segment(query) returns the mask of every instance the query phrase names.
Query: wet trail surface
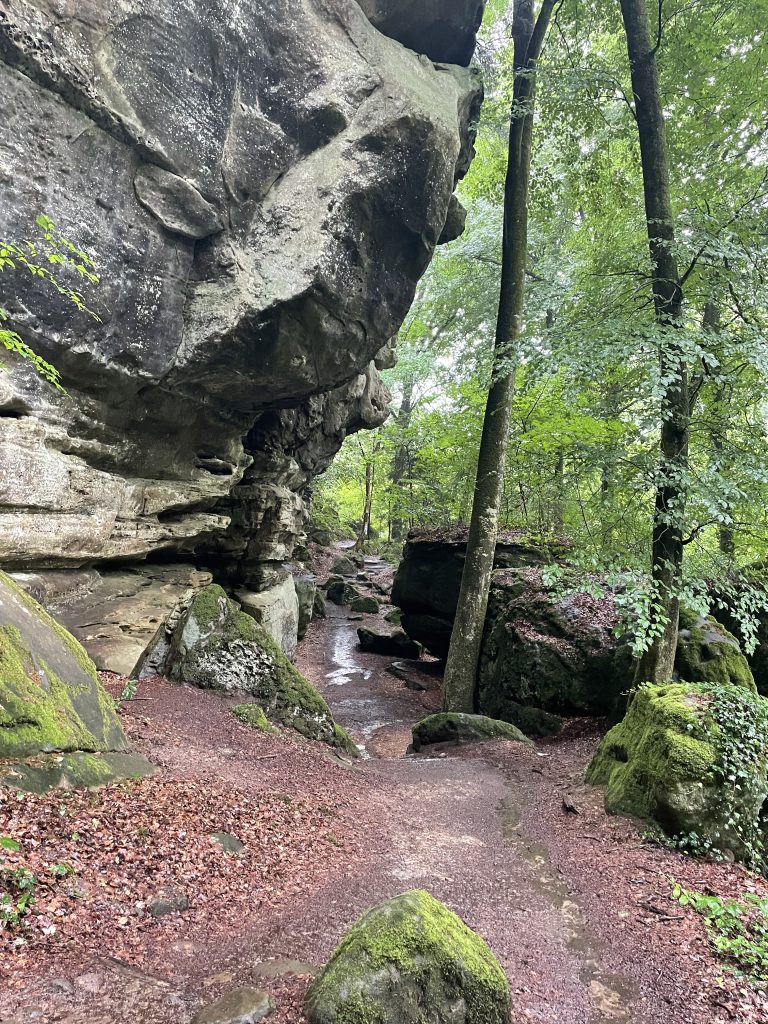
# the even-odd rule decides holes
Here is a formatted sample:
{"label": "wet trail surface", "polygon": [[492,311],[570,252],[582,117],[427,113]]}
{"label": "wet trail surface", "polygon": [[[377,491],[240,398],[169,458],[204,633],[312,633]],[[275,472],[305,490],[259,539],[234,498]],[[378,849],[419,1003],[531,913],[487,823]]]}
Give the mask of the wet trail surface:
{"label": "wet trail surface", "polygon": [[[613,963],[589,921],[575,888],[551,863],[546,845],[525,830],[531,796],[520,783],[524,776],[536,779],[541,753],[514,745],[512,773],[499,760],[502,744],[493,743],[469,750],[443,749],[432,755],[407,754],[412,723],[440,708],[439,679],[432,673],[420,673],[416,662],[405,663],[426,689],[414,692],[387,670],[394,659],[363,653],[357,644],[357,618],[329,603],[327,620],[313,624],[313,635],[300,652],[299,665],[326,697],[338,721],[351,731],[366,760],[356,769],[387,783],[379,788],[379,819],[389,824],[389,843],[362,877],[345,879],[344,892],[349,908],[348,921],[369,904],[410,888],[425,888],[452,908],[485,937],[509,973],[515,1020],[584,1024],[620,1020],[636,1024],[667,1019],[659,1006],[649,1013],[636,982]],[[320,892],[307,908],[306,922],[339,900],[328,892]],[[378,564],[366,562],[366,572],[374,579]],[[381,617],[364,616],[381,626]]]}

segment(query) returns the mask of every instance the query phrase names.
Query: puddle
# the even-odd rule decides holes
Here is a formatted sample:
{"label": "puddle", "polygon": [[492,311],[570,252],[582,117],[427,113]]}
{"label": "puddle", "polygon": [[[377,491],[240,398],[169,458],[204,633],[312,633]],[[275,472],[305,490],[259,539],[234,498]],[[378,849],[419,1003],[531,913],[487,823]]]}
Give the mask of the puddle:
{"label": "puddle", "polygon": [[593,1008],[588,1024],[603,1024],[610,1021],[621,1021],[632,1024],[632,1005],[638,997],[636,986],[628,977],[605,970],[601,961],[604,945],[586,923],[582,909],[569,895],[563,882],[550,870],[548,852],[544,845],[526,836],[520,829],[521,812],[514,800],[510,798],[503,801],[499,809],[504,837],[512,849],[535,869],[533,885],[551,905],[560,911],[567,948],[576,954],[581,962],[579,975],[589,995]]}
{"label": "puddle", "polygon": [[367,681],[373,675],[370,670],[360,668],[356,662],[357,635],[356,630],[345,624],[336,626],[331,637],[331,658],[335,667],[324,675],[330,685],[343,685],[355,680]]}

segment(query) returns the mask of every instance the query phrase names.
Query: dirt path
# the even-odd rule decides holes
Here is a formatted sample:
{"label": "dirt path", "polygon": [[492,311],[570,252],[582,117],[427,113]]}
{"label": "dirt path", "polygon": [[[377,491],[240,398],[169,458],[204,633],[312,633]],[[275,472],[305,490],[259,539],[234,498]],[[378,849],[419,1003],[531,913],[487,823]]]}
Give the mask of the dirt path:
{"label": "dirt path", "polygon": [[[0,1021],[6,1024],[189,1024],[196,1009],[235,986],[250,984],[270,990],[279,1005],[273,1024],[301,1024],[301,1001],[313,970],[324,963],[347,927],[368,906],[411,887],[428,888],[485,937],[510,975],[514,1023],[579,1024],[620,1021],[630,1024],[766,1024],[768,1009],[722,976],[695,915],[682,912],[670,899],[671,879],[718,892],[741,891],[747,878],[738,867],[701,864],[642,842],[637,824],[604,816],[599,793],[582,785],[581,776],[600,735],[594,723],[573,722],[561,738],[532,747],[502,742],[406,756],[412,723],[439,707],[439,679],[413,665],[414,690],[387,671],[393,659],[362,653],[357,646],[357,619],[329,604],[328,619],[314,622],[299,649],[299,668],[316,684],[363,751],[354,765],[291,735],[267,736],[237,724],[224,697],[154,679],[141,690],[146,703],[129,705],[126,720],[134,745],[161,766],[158,776],[122,793],[123,809],[114,815],[115,799],[87,793],[81,802],[85,821],[62,829],[62,848],[49,852],[63,861],[75,855],[66,843],[69,830],[112,815],[94,840],[94,863],[83,864],[83,886],[91,877],[98,897],[65,912],[82,915],[55,938],[9,960],[0,997]],[[185,884],[191,907],[154,920],[139,908],[162,880]],[[243,854],[221,857],[209,840],[213,827],[238,833],[246,842]],[[56,812],[56,799],[31,803],[27,834],[38,837]],[[140,858],[139,882],[125,877],[125,863]],[[563,796],[579,813],[565,813]]]}

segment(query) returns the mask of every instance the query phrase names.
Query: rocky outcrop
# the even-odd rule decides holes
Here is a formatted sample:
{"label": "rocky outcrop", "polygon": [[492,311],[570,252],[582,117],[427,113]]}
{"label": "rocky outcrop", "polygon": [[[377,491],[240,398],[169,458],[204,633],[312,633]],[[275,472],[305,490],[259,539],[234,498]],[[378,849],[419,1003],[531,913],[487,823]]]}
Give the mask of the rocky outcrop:
{"label": "rocky outcrop", "polygon": [[322,741],[356,755],[356,748],[346,732],[335,723],[327,704],[316,690],[294,667],[266,630],[229,598],[221,587],[212,585],[196,593],[173,631],[167,653],[161,668],[172,680],[218,691],[230,696],[254,698],[269,719],[279,724],[290,726],[308,738]]}
{"label": "rocky outcrop", "polygon": [[309,1024],[421,1024],[426,1020],[441,1024],[464,1021],[473,1024],[510,1024],[510,998],[507,977],[486,943],[455,914],[424,890],[412,890],[389,900],[368,911],[349,929],[327,964],[309,988],[304,1008]]}
{"label": "rocky outcrop", "polygon": [[755,681],[748,662],[741,650],[738,640],[719,622],[712,616],[703,616],[683,607],[680,612],[679,635],[675,661],[675,672],[680,679],[691,682],[705,682],[741,686],[756,692]]}
{"label": "rocky outcrop", "polygon": [[99,684],[94,665],[78,642],[8,576],[0,571],[0,758],[23,757],[41,752],[120,751],[125,747],[125,738],[112,700]]}
{"label": "rocky outcrop", "polygon": [[545,588],[538,568],[498,570],[494,572],[478,673],[477,702],[480,713],[512,722],[530,734],[546,734],[560,729],[560,715],[587,714],[607,715],[614,710],[620,695],[631,683],[631,669],[615,663],[617,641],[614,634],[617,618],[610,590],[598,598],[582,593],[559,596]]}
{"label": "rocky outcrop", "polygon": [[[60,370],[67,392],[55,392],[12,354],[0,376],[0,562],[12,567],[70,566],[138,558],[164,550],[198,553],[205,565],[254,592],[265,588],[302,533],[309,482],[328,465],[348,432],[383,422],[388,401],[376,368],[392,363],[390,340],[397,331],[439,239],[446,239],[453,187],[468,167],[481,92],[475,72],[443,61],[468,62],[482,3],[450,0],[408,5],[377,0],[359,5],[352,0],[203,0],[97,0],[84,6],[11,0],[0,9],[0,63],[4,116],[0,147],[0,238],[34,238],[36,214],[45,213],[96,260],[102,283],[92,291],[76,280],[98,321],[28,276],[3,274],[3,303],[24,339]],[[67,266],[58,268],[67,287],[78,278]]]}
{"label": "rocky outcrop", "polygon": [[[460,588],[466,548],[466,528],[457,527],[443,530],[410,530],[403,552],[403,558],[398,567],[392,591],[392,603],[401,609],[403,627],[409,635],[420,642],[433,654],[443,658],[447,654]],[[496,569],[536,566],[553,563],[564,552],[561,543],[539,544],[531,542],[522,534],[507,532],[501,534],[497,544],[494,565]]]}

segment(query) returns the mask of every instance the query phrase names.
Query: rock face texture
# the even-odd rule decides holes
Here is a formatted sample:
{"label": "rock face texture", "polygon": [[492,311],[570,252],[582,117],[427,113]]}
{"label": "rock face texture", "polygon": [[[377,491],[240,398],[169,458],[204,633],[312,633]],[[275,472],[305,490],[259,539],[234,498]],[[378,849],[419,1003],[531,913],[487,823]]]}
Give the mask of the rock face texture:
{"label": "rock face texture", "polygon": [[[447,655],[460,588],[466,548],[466,528],[432,531],[415,529],[410,531],[395,578],[392,593],[392,603],[401,609],[403,628],[432,653],[440,657]],[[538,566],[555,562],[562,552],[561,545],[530,544],[523,536],[502,535],[497,545],[494,565],[496,569]]]}
{"label": "rock face texture", "polygon": [[468,63],[482,6],[478,0],[432,0],[425,4],[323,0],[94,0],[86,4],[42,0],[8,0],[0,6],[0,78],[4,111],[0,137],[0,239],[36,238],[35,217],[42,212],[96,260],[102,283],[90,291],[66,265],[58,269],[66,285],[78,287],[101,321],[78,311],[53,290],[20,273],[3,274],[1,301],[28,344],[60,370],[67,394],[54,391],[11,355],[0,375],[0,562],[16,568],[64,567],[143,557],[162,550],[199,553],[206,564],[253,591],[274,585],[303,528],[305,495],[312,476],[327,467],[347,433],[383,422],[388,398],[377,371],[392,361],[391,345],[436,244],[454,232],[453,187],[469,165],[482,88],[474,71],[444,61]]}
{"label": "rock face texture", "polygon": [[95,667],[80,644],[9,577],[0,571],[0,758],[21,757],[40,752],[97,751],[121,751],[125,745],[125,738],[111,699],[98,682]]}

